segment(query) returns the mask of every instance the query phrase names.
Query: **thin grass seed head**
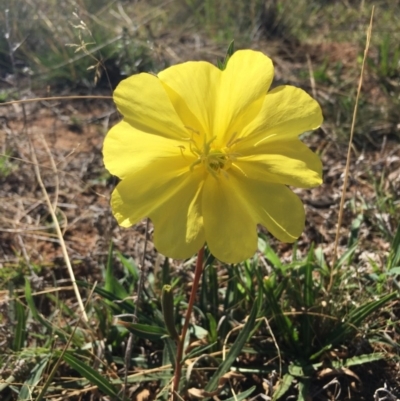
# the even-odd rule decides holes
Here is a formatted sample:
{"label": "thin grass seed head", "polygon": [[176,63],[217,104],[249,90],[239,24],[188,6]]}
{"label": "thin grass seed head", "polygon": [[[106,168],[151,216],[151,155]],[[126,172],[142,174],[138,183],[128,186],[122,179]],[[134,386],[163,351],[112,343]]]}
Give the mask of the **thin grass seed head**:
{"label": "thin grass seed head", "polygon": [[121,179],[112,195],[111,204],[113,214],[121,226],[128,227],[149,216],[155,226],[154,243],[161,253],[177,259],[190,257],[206,243],[214,256],[227,263],[237,263],[253,255],[257,248],[257,223],[265,226],[273,236],[284,242],[294,242],[303,232],[305,221],[304,209],[300,200],[288,187],[312,188],[322,183],[322,167],[319,157],[308,149],[298,138],[299,134],[318,128],[322,122],[322,114],[318,103],[302,90],[292,86],[281,86],[269,91],[274,72],[271,60],[262,53],[250,50],[242,50],[233,54],[224,72],[208,62],[187,62],[170,67],[155,76],[143,73],[127,78],[119,84],[114,93],[114,99],[118,109],[124,118],[109,131],[105,139],[103,151],[106,169]]}

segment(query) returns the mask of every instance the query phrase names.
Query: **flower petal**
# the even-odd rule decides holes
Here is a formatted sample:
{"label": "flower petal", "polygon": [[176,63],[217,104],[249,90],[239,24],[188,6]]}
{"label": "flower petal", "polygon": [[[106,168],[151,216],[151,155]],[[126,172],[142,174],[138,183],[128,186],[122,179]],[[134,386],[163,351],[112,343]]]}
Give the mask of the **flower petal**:
{"label": "flower petal", "polygon": [[243,143],[238,143],[237,150],[240,156],[235,163],[240,170],[248,176],[252,177],[256,177],[261,180],[267,182],[294,186],[300,188],[312,188],[322,183],[322,164],[320,158],[298,139],[285,141],[267,142],[256,147],[252,147],[244,149],[239,146]]}
{"label": "flower petal", "polygon": [[187,176],[185,181],[178,191],[166,201],[160,207],[149,215],[154,224],[154,243],[158,251],[167,256],[177,259],[187,259],[197,252],[205,244],[205,237],[202,212],[201,207],[201,198],[203,182],[199,176],[199,172],[193,172],[194,176]]}
{"label": "flower petal", "polygon": [[249,199],[249,208],[251,208],[254,218],[260,224],[267,228],[270,233],[280,241],[290,243],[294,242],[301,234],[305,225],[305,213],[303,205],[300,199],[290,189],[283,185],[264,182],[240,177],[239,181],[243,192]]}
{"label": "flower petal", "polygon": [[305,220],[305,214],[303,206],[299,198],[284,185],[264,182],[252,177],[247,177],[241,172],[232,168],[227,176],[221,174],[217,179],[210,177],[205,181],[203,196],[203,206],[204,226],[207,243],[212,254],[222,261],[229,263],[237,263],[251,256],[257,249],[257,233],[256,224],[261,224],[267,228],[270,233],[282,242],[294,242],[301,234],[304,228]]}
{"label": "flower petal", "polygon": [[241,139],[240,146],[244,148],[252,146],[258,146],[263,143],[268,144],[277,141],[292,139],[307,131],[317,129],[322,123],[323,119],[321,109],[318,103],[304,91],[298,88],[291,86],[279,86],[267,94],[260,112],[244,129],[240,135]]}
{"label": "flower petal", "polygon": [[114,100],[118,109],[126,121],[138,130],[168,138],[177,139],[187,138],[188,134],[171,103],[167,94],[158,78],[152,75],[146,73],[142,73],[130,77],[122,81],[117,87],[114,92]]}
{"label": "flower petal", "polygon": [[218,68],[207,62],[199,61],[201,62],[187,62],[170,67],[160,72],[158,76],[175,108],[185,125],[194,131],[198,131],[204,135],[209,135],[212,131],[212,123],[214,119],[214,114],[217,109],[216,102],[220,84],[221,72]]}
{"label": "flower petal", "polygon": [[271,59],[260,52],[249,50],[241,50],[235,52],[229,60],[226,69],[223,73],[219,90],[218,105],[218,112],[215,117],[214,131],[217,136],[217,140],[215,146],[222,147],[229,139],[233,134],[238,133],[256,117],[259,113],[274,76],[274,69]]}
{"label": "flower petal", "polygon": [[140,221],[146,217],[150,217],[153,212],[159,208],[172,197],[176,195],[186,184],[187,180],[198,176],[191,172],[186,159],[181,154],[174,157],[162,158],[151,161],[142,168],[130,172],[117,186],[112,194],[111,203],[113,212],[119,224],[124,227],[128,227]]}
{"label": "flower petal", "polygon": [[273,77],[273,70],[272,61],[262,53],[249,50],[236,51],[229,60],[226,70],[222,72],[218,68],[207,62],[189,62],[173,66],[159,73],[158,76],[163,83],[172,103],[185,125],[195,130],[199,130],[210,139],[216,137],[214,145],[220,148],[234,133],[239,131],[258,115],[263,103],[264,97],[270,87]]}
{"label": "flower petal", "polygon": [[188,258],[200,249],[205,240],[201,211],[200,196],[203,179],[203,171],[199,169],[192,172],[186,164],[181,161],[185,159],[181,156],[177,159],[172,158],[168,160],[164,159],[148,166],[142,170],[128,176],[118,184],[112,195],[111,204],[113,213],[119,224],[124,227],[128,227],[139,222],[145,217],[149,217],[153,222],[155,227],[154,240],[155,245],[160,252],[170,257],[179,259]]}
{"label": "flower petal", "polygon": [[221,174],[217,179],[209,175],[205,181],[203,193],[203,206],[204,226],[207,244],[212,254],[220,260],[226,263],[238,263],[252,256],[257,251],[257,232],[256,223],[249,208],[247,200],[243,195],[242,191],[237,186],[237,180]]}
{"label": "flower petal", "polygon": [[[169,167],[170,160],[178,159],[180,165],[183,160],[180,160],[186,158],[187,165],[194,161],[193,155],[189,152],[183,152],[183,148],[187,143],[182,142],[165,138],[155,135],[147,134],[132,127],[127,121],[123,120],[110,129],[104,141],[103,150],[104,162],[106,167],[112,174],[117,176],[122,179],[134,172],[141,172],[146,166],[155,167],[159,165],[157,163],[165,159],[164,169]],[[172,161],[172,168],[174,162]],[[159,172],[162,174],[163,170]]]}

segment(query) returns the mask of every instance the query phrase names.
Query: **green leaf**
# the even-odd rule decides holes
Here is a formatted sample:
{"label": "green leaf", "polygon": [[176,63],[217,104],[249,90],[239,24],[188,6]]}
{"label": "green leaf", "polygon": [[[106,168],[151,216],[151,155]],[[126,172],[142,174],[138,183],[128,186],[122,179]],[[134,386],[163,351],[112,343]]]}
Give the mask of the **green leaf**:
{"label": "green leaf", "polygon": [[314,254],[313,246],[308,255],[308,260],[304,266],[304,278],[302,303],[301,307],[305,309],[305,313],[299,316],[300,323],[301,339],[303,345],[302,350],[302,354],[308,356],[310,353],[310,348],[312,343],[313,331],[313,319],[307,312],[315,303],[314,283],[313,278],[313,268],[314,266],[312,261]]}
{"label": "green leaf", "polygon": [[108,281],[111,276],[111,278],[113,277],[112,272],[112,268],[113,248],[113,243],[111,240],[110,243],[108,253],[106,266],[105,283],[105,287],[108,291],[112,290],[112,284]]}
{"label": "green leaf", "polygon": [[32,400],[33,399],[32,395],[36,387],[42,378],[42,374],[47,365],[49,358],[44,356],[37,365],[33,367],[28,378],[24,383],[18,395],[18,401]]}
{"label": "green leaf", "polygon": [[332,348],[332,344],[328,344],[326,345],[318,351],[310,356],[309,359],[311,361],[318,359],[321,355]]}
{"label": "green leaf", "polygon": [[241,393],[237,394],[234,395],[236,396],[227,399],[224,401],[241,401],[249,397],[254,391],[256,387],[255,385],[247,390]]}
{"label": "green leaf", "polygon": [[[212,315],[216,316],[218,312],[219,302],[219,296],[218,292],[219,288],[218,282],[217,269],[212,265],[206,265],[203,275],[200,297],[200,304],[199,306],[202,311],[209,311]],[[206,327],[210,332],[210,328],[206,326]]]}
{"label": "green leaf", "polygon": [[222,71],[226,69],[228,62],[230,58],[234,53],[234,41],[232,40],[229,45],[227,50],[226,55],[223,62],[217,60],[217,67]]}
{"label": "green leaf", "polygon": [[75,317],[75,311],[73,310],[69,307],[59,298],[59,294],[55,295],[54,295],[50,293],[46,294],[46,296],[55,306],[55,310],[56,310],[64,315],[72,318],[73,320]]}
{"label": "green leaf", "polygon": [[320,267],[321,271],[325,275],[329,276],[330,271],[326,262],[324,254],[323,249],[322,247],[317,247],[319,248],[315,249],[315,256],[317,265]]}
{"label": "green leaf", "polygon": [[389,275],[396,275],[400,274],[400,267],[398,266],[392,268],[386,273]]}
{"label": "green leaf", "polygon": [[276,401],[277,400],[285,394],[289,389],[294,379],[294,377],[293,376],[289,374],[285,374],[278,388],[273,395],[272,401]]}
{"label": "green leaf", "polygon": [[[113,301],[108,304],[115,312],[120,313],[126,313],[135,314],[135,307],[132,301],[128,300],[124,300],[115,295],[113,292],[108,291],[103,288],[96,286],[94,292],[101,296],[103,298],[109,301]],[[78,280],[75,282],[80,286],[86,288],[92,288],[92,285],[84,281]]]}
{"label": "green leaf", "polygon": [[171,284],[170,270],[169,259],[170,258],[165,258],[165,260],[162,266],[162,285]]}
{"label": "green leaf", "polygon": [[227,51],[227,56],[230,57],[234,54],[235,50],[234,49],[234,40],[232,40],[229,45]]}
{"label": "green leaf", "polygon": [[267,306],[271,311],[279,332],[285,340],[287,347],[296,352],[298,351],[298,336],[294,329],[293,324],[289,317],[285,315],[275,294],[275,289],[274,280],[268,279],[264,280],[264,284],[265,292],[267,300]]}
{"label": "green leaf", "polygon": [[[139,270],[135,263],[133,262],[131,258],[126,258],[121,252],[117,251],[116,250],[116,254],[118,258],[122,264],[127,270],[132,277],[134,282],[137,282],[139,278]],[[167,257],[166,260],[168,260]]]}
{"label": "green leaf", "polygon": [[198,339],[202,339],[208,336],[209,332],[206,329],[199,325],[192,325],[191,330],[192,334]]}
{"label": "green leaf", "polygon": [[90,383],[98,387],[101,392],[113,398],[113,399],[120,400],[117,389],[103,376],[98,372],[78,359],[73,356],[70,352],[66,352],[63,356],[63,360],[74,369],[81,375],[87,379]]}
{"label": "green leaf", "polygon": [[198,347],[194,348],[191,352],[186,355],[185,356],[184,360],[189,360],[199,356],[200,355],[204,354],[206,350],[213,348],[217,343],[218,342],[213,342],[215,343],[211,343],[205,346]]}
{"label": "green leaf", "polygon": [[277,268],[281,268],[282,266],[282,264],[279,257],[271,247],[267,241],[264,253],[264,255],[268,261],[272,264],[273,267]]}
{"label": "green leaf", "polygon": [[156,399],[164,401],[168,401],[169,399],[168,394],[169,396],[170,383],[173,376],[173,371],[175,371],[176,353],[176,343],[169,337],[164,337],[164,347],[162,355],[162,366],[172,365],[170,369],[169,368],[167,377],[160,380],[159,385],[160,391],[157,396]]}
{"label": "green leaf", "polygon": [[163,338],[165,346],[163,352],[163,365],[166,365],[171,364],[173,369],[175,369],[176,355],[176,343],[169,337],[165,337]]}
{"label": "green leaf", "polygon": [[[380,360],[385,359],[386,355],[378,352],[376,353],[359,355],[348,359],[335,361],[331,361],[331,364],[334,369],[349,368],[355,366],[373,362]],[[324,364],[318,363],[307,367],[315,370],[319,368]]]}
{"label": "green leaf", "polygon": [[377,300],[372,301],[365,304],[361,306],[350,312],[348,320],[349,323],[357,327],[369,316],[373,313],[378,310],[390,301],[395,300],[398,296],[398,292],[393,292]]}
{"label": "green leaf", "polygon": [[175,340],[175,341],[179,341],[179,336],[176,329],[175,325],[174,302],[174,295],[170,284],[163,285],[161,302],[162,306],[162,311],[165,324],[167,330],[171,338]]}
{"label": "green leaf", "polygon": [[[128,376],[128,383],[142,383],[151,381],[151,382],[159,380],[164,380],[171,384],[172,374],[170,366],[168,369],[158,370],[153,370],[147,371],[146,369]],[[118,385],[124,383],[124,380],[118,379],[113,379],[110,383]]]}
{"label": "green leaf", "polygon": [[289,373],[293,376],[302,378],[306,376],[305,375],[304,370],[302,366],[293,364],[289,364],[288,369]]}
{"label": "green leaf", "polygon": [[346,359],[342,365],[344,367],[350,367],[364,364],[384,359],[386,354],[382,353],[374,353],[372,354],[366,354],[355,356],[351,358]]}
{"label": "green leaf", "polygon": [[350,236],[348,244],[349,247],[354,244],[357,240],[359,232],[361,226],[364,221],[364,216],[361,212],[352,220],[350,230]]}
{"label": "green leaf", "polygon": [[[28,305],[33,318],[40,321],[40,316],[38,312],[33,299],[32,294],[31,288],[29,280],[25,277],[25,298]],[[48,326],[50,326],[50,330],[52,329],[51,325]]]}
{"label": "green leaf", "polygon": [[399,265],[400,259],[400,224],[398,227],[395,235],[392,242],[388,259],[387,265],[387,269],[390,270]]}
{"label": "green leaf", "polygon": [[358,245],[358,241],[351,245],[353,246],[348,247],[346,251],[345,252],[336,263],[335,268],[339,268],[340,267],[345,263],[349,262],[354,254]]}
{"label": "green leaf", "polygon": [[[55,332],[59,337],[65,341],[68,341],[69,334],[55,326],[54,326],[38,312],[33,298],[30,284],[28,279],[25,277],[25,298],[33,318],[44,326],[51,334],[51,335]],[[74,336],[71,342],[75,345],[79,347],[82,345],[82,340],[79,336],[75,335]]]}
{"label": "green leaf", "polygon": [[[238,288],[235,277],[236,277],[235,272],[235,267],[231,269],[228,269],[228,277],[226,289],[223,289],[224,293],[224,301],[223,310],[227,311],[237,305],[240,297],[240,292],[239,294]],[[224,331],[219,333],[224,337]],[[222,328],[225,326],[227,325],[223,325]]]}
{"label": "green leaf", "polygon": [[113,244],[111,241],[110,244],[107,262],[106,269],[105,280],[105,284],[104,286],[105,290],[114,294],[120,299],[125,299],[129,297],[129,294],[119,281],[115,278],[113,270]]}
{"label": "green leaf", "polygon": [[332,333],[327,339],[327,343],[331,343],[335,345],[347,335],[348,335],[359,327],[364,320],[373,313],[377,311],[387,303],[397,298],[399,293],[393,292],[381,298],[364,304],[356,308],[350,312],[348,318],[335,330]]}
{"label": "green leaf", "polygon": [[250,315],[243,328],[233,344],[230,350],[225,359],[218,368],[206,386],[204,391],[211,392],[217,388],[219,380],[230,368],[240,353],[247,340],[253,329],[254,325],[261,302],[262,298],[260,290],[257,300],[254,304],[251,311]]}
{"label": "green leaf", "polygon": [[7,388],[14,385],[16,378],[12,375],[6,378],[2,379],[2,380],[0,383],[0,393],[4,391]]}
{"label": "green leaf", "polygon": [[131,332],[141,338],[152,340],[160,340],[164,336],[169,334],[164,328],[158,326],[154,326],[143,324],[136,324],[128,322],[122,321],[117,321],[116,325],[123,326]]}
{"label": "green leaf", "polygon": [[13,351],[17,352],[21,350],[24,345],[25,341],[26,331],[26,318],[25,307],[20,301],[16,300],[14,301],[15,311],[15,315],[16,323],[12,345]]}
{"label": "green leaf", "polygon": [[298,386],[299,390],[297,401],[305,401],[309,399],[309,380],[304,380],[300,381]]}
{"label": "green leaf", "polygon": [[206,313],[209,329],[208,334],[209,342],[214,342],[218,341],[218,333],[217,329],[218,329],[217,323],[214,317],[211,313]]}
{"label": "green leaf", "polygon": [[304,307],[309,308],[311,308],[315,303],[314,285],[313,276],[313,264],[310,260],[305,264],[304,269],[304,273],[305,277],[303,289],[303,297]]}

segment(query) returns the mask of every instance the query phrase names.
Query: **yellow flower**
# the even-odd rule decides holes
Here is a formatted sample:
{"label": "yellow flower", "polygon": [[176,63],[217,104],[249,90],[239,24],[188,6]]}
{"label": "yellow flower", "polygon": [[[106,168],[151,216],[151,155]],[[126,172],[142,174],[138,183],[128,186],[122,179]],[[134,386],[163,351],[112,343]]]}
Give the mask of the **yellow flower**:
{"label": "yellow flower", "polygon": [[190,257],[206,243],[214,256],[227,263],[237,263],[253,255],[257,248],[257,223],[265,226],[273,236],[284,242],[294,242],[302,233],[305,222],[304,208],[300,200],[287,186],[310,188],[321,184],[322,166],[319,158],[298,139],[300,133],[318,128],[322,122],[322,114],[318,103],[302,90],[292,86],[280,86],[268,92],[273,78],[273,66],[271,60],[260,52],[245,50],[234,53],[223,72],[208,62],[187,62],[167,68],[156,76],[144,73],[133,76],[121,82],[114,92],[114,99],[118,109],[125,118],[109,131],[105,139],[103,152],[106,169],[121,179],[112,195],[111,204],[114,215],[121,226],[128,227],[149,216],[154,225],[154,243],[158,250],[167,256],[179,259]]}

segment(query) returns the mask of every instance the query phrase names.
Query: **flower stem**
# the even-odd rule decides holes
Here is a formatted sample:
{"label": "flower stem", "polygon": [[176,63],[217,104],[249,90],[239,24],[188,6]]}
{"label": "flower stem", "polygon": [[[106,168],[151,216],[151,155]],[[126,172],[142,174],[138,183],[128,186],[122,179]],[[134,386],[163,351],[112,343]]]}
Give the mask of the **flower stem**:
{"label": "flower stem", "polygon": [[199,284],[203,269],[204,251],[204,246],[198,251],[193,283],[192,287],[189,301],[186,312],[184,324],[177,345],[177,352],[176,357],[174,377],[172,391],[172,400],[177,401],[178,397],[179,385],[181,374],[183,362],[182,360],[183,356],[183,350],[186,336],[189,325],[190,320]]}

